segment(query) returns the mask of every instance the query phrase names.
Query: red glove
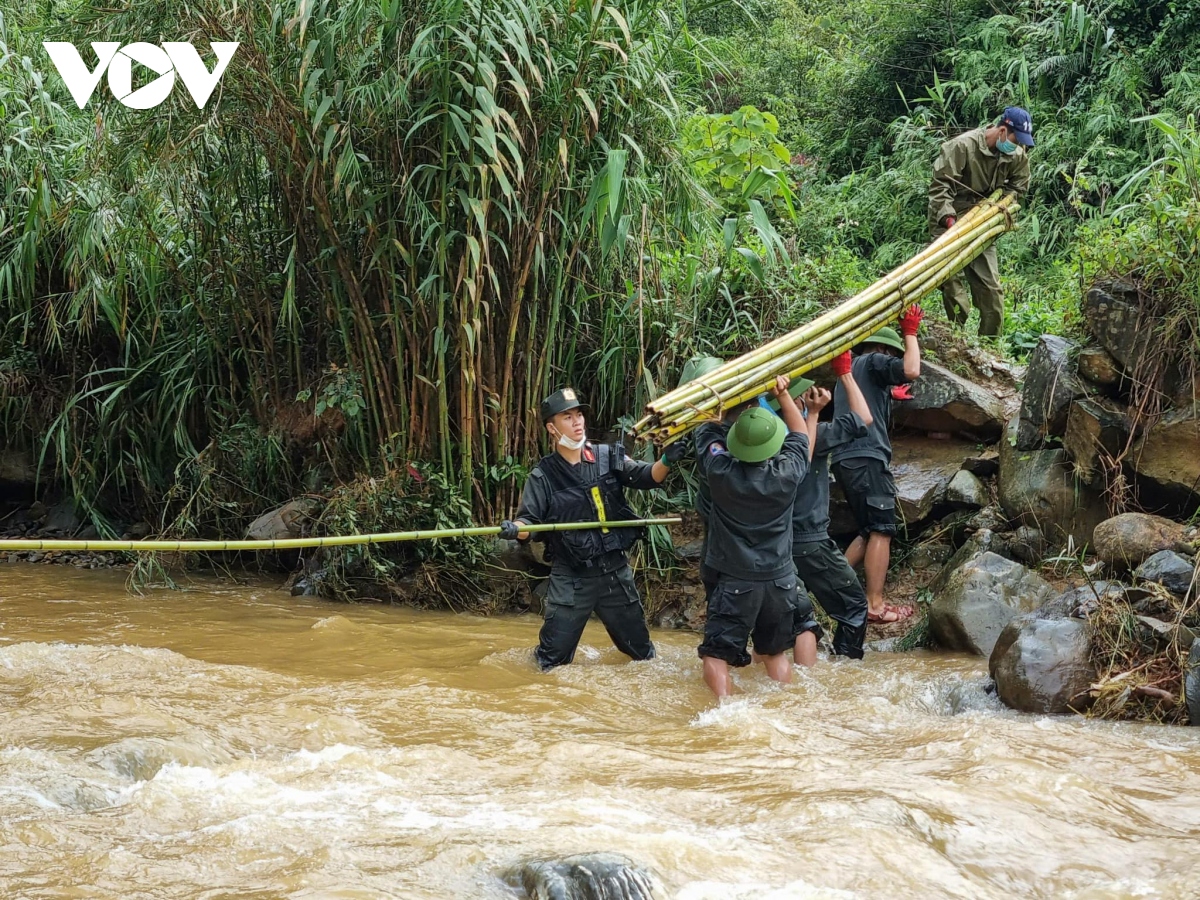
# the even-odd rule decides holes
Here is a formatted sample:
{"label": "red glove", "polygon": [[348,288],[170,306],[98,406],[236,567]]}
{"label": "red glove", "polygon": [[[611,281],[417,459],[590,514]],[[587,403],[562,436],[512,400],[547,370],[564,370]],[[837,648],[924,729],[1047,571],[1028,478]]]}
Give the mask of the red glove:
{"label": "red glove", "polygon": [[946,229],[950,229],[955,225],[957,220],[955,216],[947,216],[944,220],[944,222]]}
{"label": "red glove", "polygon": [[904,313],[901,317],[899,322],[901,331],[903,335],[908,336],[917,334],[924,315],[923,311],[919,304],[913,304]]}
{"label": "red glove", "polygon": [[914,399],[911,390],[911,384],[903,384],[891,387],[891,395],[893,400],[903,401]]}
{"label": "red glove", "polygon": [[835,376],[840,377],[851,373],[852,366],[852,358],[850,352],[847,351],[831,359],[831,365]]}

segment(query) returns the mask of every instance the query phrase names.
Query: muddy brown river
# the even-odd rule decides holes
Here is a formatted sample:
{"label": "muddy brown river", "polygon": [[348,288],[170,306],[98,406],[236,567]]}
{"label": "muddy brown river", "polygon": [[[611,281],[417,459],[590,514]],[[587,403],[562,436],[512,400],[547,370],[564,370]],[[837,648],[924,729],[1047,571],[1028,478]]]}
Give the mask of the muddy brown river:
{"label": "muddy brown river", "polygon": [[757,671],[740,674],[741,695],[717,708],[704,687],[691,633],[656,632],[660,658],[632,665],[610,647],[598,622],[589,627],[576,665],[541,676],[528,659],[539,623],[534,617],[488,618],[292,598],[272,584],[191,583],[184,591],[129,595],[121,573],[7,564],[0,568],[0,898],[318,898],[431,900],[513,898],[498,873],[525,858],[601,850],[622,853],[656,870],[676,900],[783,900],[789,898],[1200,897],[1200,729],[1146,727],[1014,714],[987,693],[985,663],[967,657],[870,653],[864,662],[827,662],[780,688]]}

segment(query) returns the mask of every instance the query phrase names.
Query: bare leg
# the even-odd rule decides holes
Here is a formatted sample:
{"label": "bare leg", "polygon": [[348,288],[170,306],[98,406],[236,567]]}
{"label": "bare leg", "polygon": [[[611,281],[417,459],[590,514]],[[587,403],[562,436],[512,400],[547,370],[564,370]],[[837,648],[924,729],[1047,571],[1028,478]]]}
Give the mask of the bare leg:
{"label": "bare leg", "polygon": [[845,552],[845,556],[851,568],[855,568],[863,563],[867,548],[867,542],[862,536],[858,536],[847,548]]}
{"label": "bare leg", "polygon": [[807,667],[815,666],[817,659],[817,641],[815,633],[811,631],[804,631],[795,638],[794,655],[796,665]]}
{"label": "bare leg", "polygon": [[703,661],[703,673],[705,682],[718,698],[729,696],[732,692],[732,685],[728,663],[723,660],[712,657],[705,657]]}
{"label": "bare leg", "polygon": [[870,615],[881,615],[884,610],[884,587],[890,559],[890,550],[891,536],[872,531],[866,547],[864,566],[866,578],[866,591]]}
{"label": "bare leg", "polygon": [[781,653],[773,656],[766,656],[762,657],[765,668],[769,677],[776,681],[784,683],[789,683],[792,679],[792,666],[786,655]]}

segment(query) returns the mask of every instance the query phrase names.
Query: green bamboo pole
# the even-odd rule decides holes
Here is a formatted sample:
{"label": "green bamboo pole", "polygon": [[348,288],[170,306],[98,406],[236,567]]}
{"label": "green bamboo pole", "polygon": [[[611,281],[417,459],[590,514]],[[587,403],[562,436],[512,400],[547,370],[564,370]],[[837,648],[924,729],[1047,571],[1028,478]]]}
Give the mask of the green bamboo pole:
{"label": "green bamboo pole", "polygon": [[[791,377],[798,377],[866,339],[908,306],[926,296],[951,276],[959,271],[997,236],[1005,230],[1004,226],[994,226],[973,237],[970,243],[956,256],[942,263],[938,268],[922,273],[918,279],[906,286],[903,292],[895,291],[887,298],[888,302],[882,310],[877,306],[860,311],[823,338],[815,348],[811,345],[774,360],[747,374],[743,387],[728,396],[724,407],[733,406],[752,398],[772,387],[776,374],[787,374]],[[647,432],[647,436],[669,443],[706,416],[709,410],[694,406],[676,414],[669,425]]]}
{"label": "green bamboo pole", "polygon": [[649,403],[646,407],[661,418],[694,402],[697,397],[723,392],[734,386],[744,383],[745,378],[762,366],[769,365],[790,349],[807,343],[816,336],[839,324],[843,318],[889,297],[898,289],[907,294],[911,294],[899,272],[910,278],[933,269],[946,260],[951,259],[976,241],[978,232],[975,228],[998,228],[992,235],[1008,230],[1001,223],[1008,219],[1003,207],[993,206],[993,216],[984,221],[976,214],[977,225],[971,225],[969,220],[964,232],[957,226],[916,257],[859,294],[810,323],[710,372],[703,377]]}
{"label": "green bamboo pole", "polygon": [[[261,551],[386,543],[434,539],[499,536],[500,526],[479,526],[464,528],[270,540],[203,541],[199,540],[144,540],[140,541],[51,539],[47,540],[16,539],[0,541],[0,551],[11,552],[33,551],[208,552],[237,551]],[[682,519],[669,517],[651,519],[521,525],[521,533],[531,533],[676,524]]]}
{"label": "green bamboo pole", "polygon": [[896,317],[906,308],[940,286],[982,252],[995,238],[1013,227],[1013,214],[1019,207],[1013,194],[1000,198],[998,193],[964,213],[955,226],[900,267],[821,317],[647,404],[648,414],[633,427],[638,438],[653,438],[669,442],[714,412],[748,400],[770,387],[777,374],[801,375],[850,348]]}

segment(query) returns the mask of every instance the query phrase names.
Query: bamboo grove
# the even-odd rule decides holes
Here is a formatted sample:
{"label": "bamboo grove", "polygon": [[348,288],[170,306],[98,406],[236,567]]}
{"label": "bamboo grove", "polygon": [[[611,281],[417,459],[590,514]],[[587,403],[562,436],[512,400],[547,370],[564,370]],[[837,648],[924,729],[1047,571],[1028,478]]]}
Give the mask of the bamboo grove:
{"label": "bamboo grove", "polygon": [[[497,0],[227,2],[200,0],[167,17],[168,4],[131,4],[104,14],[62,4],[72,29],[60,34],[11,17],[3,23],[0,103],[7,113],[0,176],[0,302],[3,308],[4,425],[10,434],[50,435],[36,447],[44,473],[56,467],[78,496],[132,502],[161,497],[179,484],[181,470],[211,455],[240,427],[274,437],[261,442],[283,460],[289,423],[315,443],[332,432],[326,456],[350,469],[376,457],[432,461],[487,514],[514,501],[512,478],[487,484],[488,470],[538,453],[537,401],[557,384],[604,367],[605,327],[638,316],[650,247],[688,232],[696,194],[674,143],[678,104],[705,71],[701,49],[655,0],[600,2]],[[132,34],[178,40],[243,42],[212,100],[202,113],[179,91],[152,116],[121,107],[99,91],[81,115],[38,53],[42,39],[109,40]],[[609,386],[593,403],[613,414],[640,373],[610,369]],[[55,349],[52,359],[31,360],[20,352],[28,343]]]}

